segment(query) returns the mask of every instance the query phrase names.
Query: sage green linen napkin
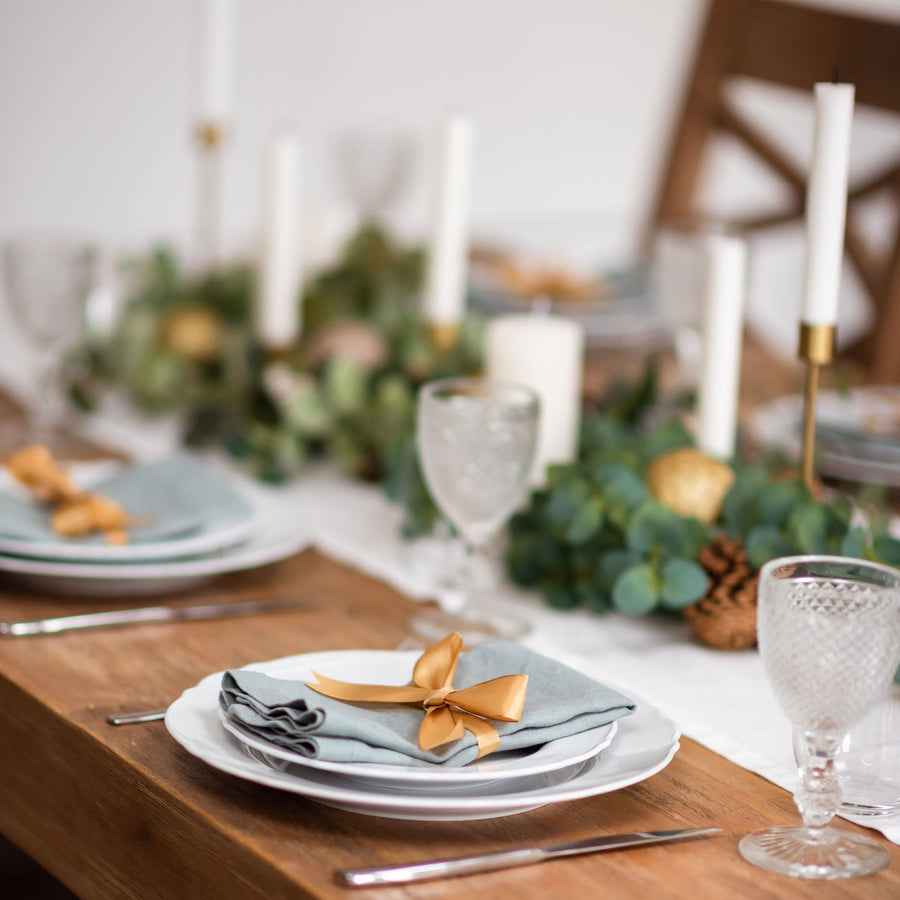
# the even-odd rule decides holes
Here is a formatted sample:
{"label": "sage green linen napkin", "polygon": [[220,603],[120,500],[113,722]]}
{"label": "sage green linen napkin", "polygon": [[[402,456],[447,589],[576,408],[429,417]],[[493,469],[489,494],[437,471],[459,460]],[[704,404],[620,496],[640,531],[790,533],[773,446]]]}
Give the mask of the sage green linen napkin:
{"label": "sage green linen napkin", "polygon": [[[253,512],[250,503],[236,491],[223,476],[201,461],[188,454],[178,454],[161,460],[129,466],[109,478],[84,486],[86,490],[109,497],[142,522],[129,530],[131,543],[159,541],[182,536],[203,529],[232,527],[247,519]],[[53,531],[46,506],[29,498],[0,490],[0,535],[10,538],[53,544],[66,543],[105,544],[105,536],[94,534],[76,539],[60,536]]]}
{"label": "sage green linen napkin", "polygon": [[[465,766],[479,755],[475,737],[468,731],[461,739],[430,751],[419,749],[417,735],[425,712],[415,704],[349,703],[329,698],[307,687],[304,682],[281,679],[244,669],[225,672],[218,701],[226,717],[248,733],[308,757],[344,762],[364,762],[417,766],[434,765]],[[500,735],[500,751],[532,747],[609,723],[634,711],[635,703],[618,692],[566,666],[513,642],[490,642],[461,655],[453,684],[457,690],[504,675],[527,674],[529,678],[524,709],[519,722],[490,721]]]}

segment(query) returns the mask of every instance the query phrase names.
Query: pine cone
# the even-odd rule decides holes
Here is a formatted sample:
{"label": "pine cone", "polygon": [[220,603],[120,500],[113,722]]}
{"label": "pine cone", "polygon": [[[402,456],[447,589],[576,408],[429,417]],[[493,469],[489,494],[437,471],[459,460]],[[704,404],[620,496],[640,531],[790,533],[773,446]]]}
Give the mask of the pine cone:
{"label": "pine cone", "polygon": [[710,583],[706,595],[695,604],[684,610],[684,615],[695,637],[702,643],[720,649],[743,649],[756,646],[756,598],[758,575],[751,570],[743,543],[739,538],[732,538],[719,534],[701,550],[697,560],[709,575]]}

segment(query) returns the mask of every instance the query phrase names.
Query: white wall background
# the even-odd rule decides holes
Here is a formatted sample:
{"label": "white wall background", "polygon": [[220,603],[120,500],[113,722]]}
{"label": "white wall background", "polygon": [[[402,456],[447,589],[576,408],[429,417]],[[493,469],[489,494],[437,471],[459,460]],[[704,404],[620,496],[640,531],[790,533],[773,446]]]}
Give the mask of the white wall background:
{"label": "white wall background", "polygon": [[[512,219],[634,219],[645,206],[702,7],[702,0],[574,0],[528,4],[510,0],[457,0],[453,4],[412,0],[239,0],[232,134],[226,165],[226,230],[231,246],[251,240],[256,229],[260,160],[267,137],[283,122],[296,125],[305,146],[305,202],[314,210],[347,202],[334,152],[341,135],[354,130],[399,130],[418,141],[418,163],[404,200],[409,221],[426,216],[430,134],[442,112],[452,105],[469,111],[478,127],[473,196],[473,221],[487,224]],[[0,0],[0,235],[52,227],[82,232],[107,242],[139,244],[158,238],[183,242],[189,237],[196,63],[196,2],[183,0]]]}
{"label": "white wall background", "polygon": [[[706,0],[558,0],[530,4],[515,0],[328,0],[240,0],[231,140],[226,159],[225,232],[230,250],[247,251],[257,239],[261,159],[266,140],[279,125],[292,122],[303,137],[306,212],[311,218],[348,203],[334,151],[341,135],[354,130],[392,129],[410,133],[419,148],[418,160],[398,213],[414,231],[427,223],[431,132],[444,110],[455,105],[470,112],[477,126],[472,215],[476,233],[515,223],[616,227],[631,235],[647,211]],[[190,237],[197,34],[196,0],[0,0],[0,238],[48,230],[82,234],[115,249],[140,249],[163,239],[184,248]],[[810,3],[900,20],[899,0],[805,0]],[[811,136],[811,116],[800,126],[794,97],[783,110],[802,157]],[[740,181],[733,161],[709,176],[713,191],[724,195]],[[854,133],[855,154],[889,144]],[[765,195],[765,186],[748,189],[751,196]]]}

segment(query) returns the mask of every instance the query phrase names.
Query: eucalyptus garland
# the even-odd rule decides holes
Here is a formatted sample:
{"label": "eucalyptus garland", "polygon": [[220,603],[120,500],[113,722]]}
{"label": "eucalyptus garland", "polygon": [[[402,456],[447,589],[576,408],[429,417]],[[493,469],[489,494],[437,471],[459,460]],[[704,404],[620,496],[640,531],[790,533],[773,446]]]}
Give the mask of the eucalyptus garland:
{"label": "eucalyptus garland", "polygon": [[539,590],[550,606],[566,609],[582,606],[602,614],[612,609],[635,616],[657,611],[678,611],[698,601],[707,590],[708,576],[697,560],[700,549],[719,532],[742,540],[755,570],[772,557],[797,554],[833,554],[878,560],[900,566],[900,542],[887,534],[885,520],[871,513],[864,525],[856,505],[844,497],[816,500],[802,480],[777,466],[733,464],[734,479],[712,521],[704,522],[668,507],[654,494],[648,474],[651,464],[680,449],[692,447],[692,438],[676,416],[659,421],[651,373],[629,393],[590,411],[582,423],[579,457],[574,464],[549,468],[546,486],[532,493],[527,507],[510,521],[507,568],[514,583]]}
{"label": "eucalyptus garland", "polygon": [[480,369],[482,325],[474,316],[463,322],[458,343],[449,350],[436,347],[418,314],[423,259],[421,251],[400,246],[380,227],[366,224],[349,240],[339,260],[307,284],[302,301],[303,338],[277,362],[270,361],[255,341],[253,316],[256,276],[251,266],[233,265],[196,280],[182,271],[174,254],[164,249],[129,265],[130,296],[112,333],[90,338],[73,373],[70,392],[84,409],[96,408],[105,390],[119,390],[144,412],[180,416],[185,443],[191,446],[221,445],[259,478],[278,482],[297,474],[315,457],[328,456],[358,477],[385,481],[394,495],[410,500],[427,518],[434,514],[423,501],[410,451],[417,387],[428,379]]}
{"label": "eucalyptus garland", "polygon": [[[257,278],[251,266],[235,264],[200,279],[188,277],[172,253],[163,249],[129,266],[130,296],[112,333],[91,336],[71,369],[71,394],[86,410],[96,406],[103,392],[115,388],[146,412],[180,416],[189,446],[220,445],[257,477],[278,482],[300,473],[312,458],[327,456],[356,477],[381,482],[389,497],[406,508],[404,534],[410,538],[430,531],[439,517],[419,472],[414,438],[417,389],[428,379],[480,371],[483,328],[477,317],[468,317],[452,350],[435,346],[418,313],[423,264],[422,252],[397,245],[380,227],[367,225],[351,238],[339,260],[308,283],[302,299],[303,339],[277,362],[268,359],[255,341],[252,313]],[[717,479],[726,468],[730,489],[715,501],[715,515],[698,518],[668,500],[667,484],[677,477],[660,466],[669,455],[692,448],[692,437],[680,420],[685,398],[660,398],[653,364],[637,383],[616,385],[583,417],[577,461],[548,468],[545,483],[509,523],[507,564],[510,577],[518,584],[539,590],[551,606],[642,615],[658,610],[677,611],[697,601],[707,589],[707,574],[697,561],[700,550],[718,531],[742,540],[754,568],[774,557],[796,553],[836,553],[900,564],[900,543],[887,535],[884,519],[871,514],[865,528],[849,499],[816,500],[800,480],[771,465],[719,467]]]}

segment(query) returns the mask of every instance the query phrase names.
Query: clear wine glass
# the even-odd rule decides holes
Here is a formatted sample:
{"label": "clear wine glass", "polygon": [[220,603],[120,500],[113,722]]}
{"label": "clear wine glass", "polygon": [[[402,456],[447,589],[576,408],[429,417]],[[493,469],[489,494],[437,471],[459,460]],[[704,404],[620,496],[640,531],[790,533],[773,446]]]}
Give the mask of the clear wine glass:
{"label": "clear wine glass", "polygon": [[473,608],[479,584],[478,572],[496,534],[522,499],[535,450],[539,412],[538,394],[526,386],[476,378],[458,378],[432,381],[421,387],[418,398],[417,446],[425,481],[437,506],[457,529],[466,545],[466,558],[462,580],[464,598],[460,615],[440,613],[420,615],[412,623],[413,632],[428,640],[437,640],[456,629],[470,646],[495,637],[512,639],[526,632],[525,623],[507,616],[491,616],[487,610]]}
{"label": "clear wine glass", "polygon": [[[86,307],[95,274],[96,251],[91,245],[64,239],[24,238],[8,242],[3,248],[6,300],[16,328],[28,342],[35,375],[35,388],[27,405],[27,421],[24,429],[17,428],[15,444],[43,443],[57,455],[72,440],[63,427],[66,409],[59,381],[60,367],[65,351],[77,342],[84,328]],[[6,445],[5,450],[16,449]]]}
{"label": "clear wine glass", "polygon": [[889,685],[900,661],[900,572],[892,567],[850,558],[822,556],[799,556],[771,560],[760,571],[758,616],[759,646],[768,677],[778,701],[806,744],[806,764],[800,767],[801,783],[794,798],[803,820],[802,826],[774,828],[743,837],[739,852],[752,863],[771,870],[803,878],[829,879],[867,875],[887,865],[890,853],[872,839],[828,826],[840,806],[841,792],[834,757],[845,733],[873,707]]}
{"label": "clear wine glass", "polygon": [[414,148],[411,139],[404,133],[388,131],[367,130],[348,133],[340,138],[337,150],[337,157],[345,187],[354,206],[360,225],[375,223],[384,224],[407,185],[413,164]]}

